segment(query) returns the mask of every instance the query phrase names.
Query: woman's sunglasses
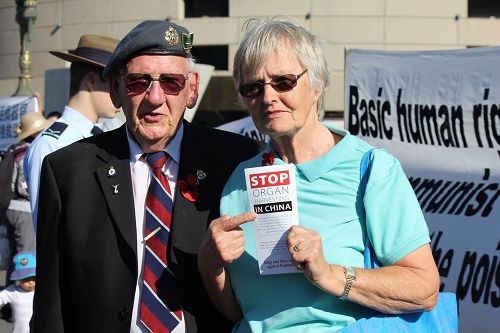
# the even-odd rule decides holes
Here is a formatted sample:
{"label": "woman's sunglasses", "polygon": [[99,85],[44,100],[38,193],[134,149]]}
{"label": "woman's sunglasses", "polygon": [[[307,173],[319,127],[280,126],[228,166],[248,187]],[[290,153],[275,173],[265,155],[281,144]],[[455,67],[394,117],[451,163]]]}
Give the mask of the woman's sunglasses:
{"label": "woman's sunglasses", "polygon": [[165,74],[155,75],[140,73],[130,73],[122,75],[125,82],[125,85],[127,89],[127,93],[132,94],[141,94],[150,89],[153,81],[158,81],[161,87],[165,94],[170,95],[178,95],[180,91],[184,89],[186,80],[190,78],[181,74],[175,74],[171,73]]}
{"label": "woman's sunglasses", "polygon": [[297,75],[291,74],[287,74],[275,77],[269,82],[257,81],[242,83],[239,87],[239,92],[243,97],[248,98],[254,98],[262,94],[264,89],[264,86],[269,84],[278,92],[286,92],[292,90],[297,84],[298,79],[306,73],[307,69],[306,68],[303,72]]}

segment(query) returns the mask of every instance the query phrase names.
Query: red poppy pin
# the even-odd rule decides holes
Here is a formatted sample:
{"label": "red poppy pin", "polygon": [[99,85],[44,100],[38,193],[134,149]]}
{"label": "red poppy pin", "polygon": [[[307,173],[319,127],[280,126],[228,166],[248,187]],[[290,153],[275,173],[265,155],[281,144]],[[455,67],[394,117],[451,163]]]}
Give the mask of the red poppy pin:
{"label": "red poppy pin", "polygon": [[181,195],[189,201],[192,202],[196,202],[199,197],[198,189],[199,181],[206,178],[206,174],[202,170],[197,170],[196,176],[191,174],[187,176],[186,180],[181,180],[177,181]]}
{"label": "red poppy pin", "polygon": [[262,155],[262,166],[271,165],[275,164],[274,163],[274,155],[272,151],[268,151],[270,152],[264,153]]}

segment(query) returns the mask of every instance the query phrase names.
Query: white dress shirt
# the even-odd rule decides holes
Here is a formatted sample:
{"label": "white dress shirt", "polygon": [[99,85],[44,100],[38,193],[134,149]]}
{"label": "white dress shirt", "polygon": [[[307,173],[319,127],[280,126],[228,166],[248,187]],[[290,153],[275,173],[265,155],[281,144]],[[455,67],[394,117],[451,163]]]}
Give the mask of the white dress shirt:
{"label": "white dress shirt", "polygon": [[[140,308],[141,292],[143,285],[143,269],[144,247],[143,240],[145,236],[145,202],[151,177],[150,168],[142,156],[144,153],[142,149],[132,138],[127,127],[127,136],[130,152],[130,162],[135,211],[137,242],[138,281],[137,279],[130,332],[133,333],[139,333],[150,332],[140,321]],[[176,135],[165,150],[171,157],[162,169],[168,180],[172,193],[175,193],[180,157],[180,150],[183,131],[182,123]],[[179,324],[171,333],[181,333],[185,332],[185,321],[183,315],[183,319]],[[175,200],[175,195],[172,199]]]}

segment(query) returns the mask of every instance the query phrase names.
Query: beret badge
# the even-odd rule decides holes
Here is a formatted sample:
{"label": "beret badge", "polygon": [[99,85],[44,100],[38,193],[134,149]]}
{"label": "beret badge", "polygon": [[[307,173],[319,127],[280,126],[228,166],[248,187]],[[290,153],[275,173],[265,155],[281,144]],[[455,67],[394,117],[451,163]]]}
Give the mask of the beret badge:
{"label": "beret badge", "polygon": [[20,264],[23,266],[26,266],[28,263],[29,262],[27,258],[23,258],[20,260]]}
{"label": "beret badge", "polygon": [[186,53],[190,53],[193,43],[193,32],[189,32],[191,33],[182,33],[182,42],[183,48]]}
{"label": "beret badge", "polygon": [[169,26],[165,33],[165,38],[169,45],[177,45],[179,41],[179,35],[177,31],[171,26]]}

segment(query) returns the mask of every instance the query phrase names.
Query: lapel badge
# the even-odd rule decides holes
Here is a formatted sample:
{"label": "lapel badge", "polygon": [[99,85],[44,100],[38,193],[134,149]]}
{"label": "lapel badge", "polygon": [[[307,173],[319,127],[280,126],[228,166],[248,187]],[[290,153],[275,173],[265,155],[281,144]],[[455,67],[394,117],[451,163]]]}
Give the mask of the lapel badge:
{"label": "lapel badge", "polygon": [[196,175],[198,180],[202,180],[206,178],[206,176],[205,172],[201,170],[197,170],[196,173]]}
{"label": "lapel badge", "polygon": [[165,38],[169,45],[177,45],[179,41],[179,35],[177,31],[171,26],[169,26],[165,33]]}
{"label": "lapel badge", "polygon": [[112,185],[113,189],[113,194],[117,194],[119,193],[118,188],[119,184],[115,184],[117,185]]}
{"label": "lapel badge", "polygon": [[108,169],[108,177],[114,177],[112,176],[116,175],[116,171],[114,167],[112,166],[111,165]]}
{"label": "lapel badge", "polygon": [[186,53],[190,53],[193,43],[193,32],[189,32],[191,33],[182,33],[182,42],[183,48]]}

